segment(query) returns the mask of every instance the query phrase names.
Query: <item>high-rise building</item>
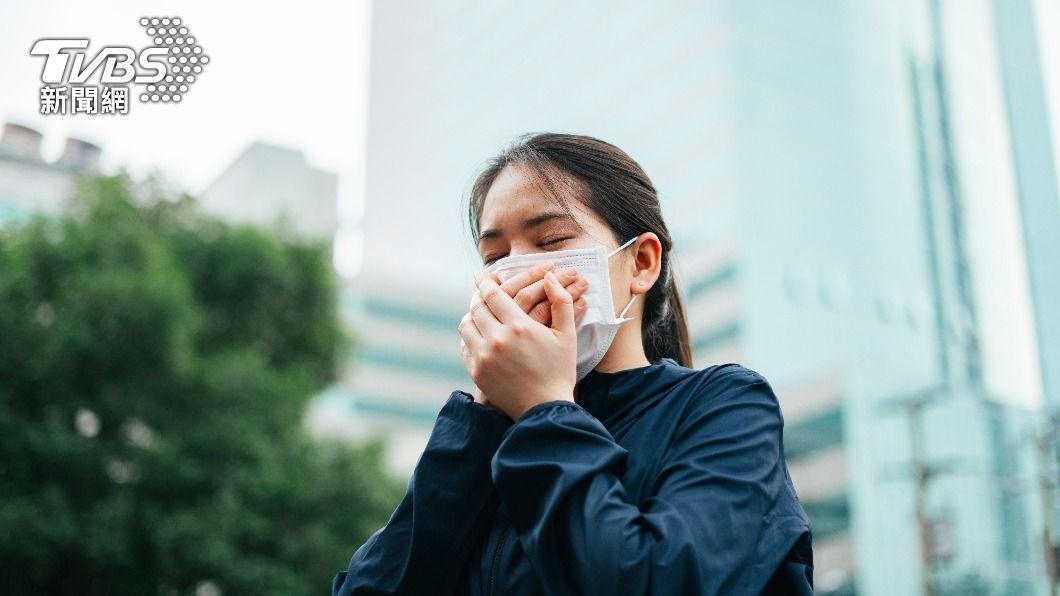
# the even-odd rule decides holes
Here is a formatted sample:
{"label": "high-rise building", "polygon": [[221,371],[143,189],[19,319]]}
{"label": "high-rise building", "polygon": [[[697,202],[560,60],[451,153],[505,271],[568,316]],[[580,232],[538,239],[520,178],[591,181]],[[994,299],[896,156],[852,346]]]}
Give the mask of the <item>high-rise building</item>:
{"label": "high-rise building", "polygon": [[1017,101],[1041,101],[1025,58],[1037,50],[1019,41],[1034,20],[1025,2],[910,0],[893,3],[755,3],[725,0],[711,3],[378,2],[373,10],[363,271],[347,304],[362,347],[348,377],[323,402],[350,415],[335,428],[385,429],[401,440],[393,461],[411,470],[435,414],[452,389],[472,389],[462,367],[455,328],[473,290],[471,272],[480,266],[464,222],[464,200],[477,168],[519,132],[566,131],[595,135],[628,151],[654,179],[674,238],[678,278],[689,312],[697,368],[734,360],[766,375],[782,400],[788,465],[814,528],[817,587],[821,593],[872,594],[965,593],[978,588],[1029,595],[1046,589],[1034,452],[1029,441],[1043,402],[1043,356],[1057,349],[1053,319],[1041,313],[1053,291],[1034,280],[1057,280],[1048,227],[1027,232],[1028,213],[1049,209],[1044,180],[1025,168],[1049,144],[1032,130],[1045,109],[1024,110]]}

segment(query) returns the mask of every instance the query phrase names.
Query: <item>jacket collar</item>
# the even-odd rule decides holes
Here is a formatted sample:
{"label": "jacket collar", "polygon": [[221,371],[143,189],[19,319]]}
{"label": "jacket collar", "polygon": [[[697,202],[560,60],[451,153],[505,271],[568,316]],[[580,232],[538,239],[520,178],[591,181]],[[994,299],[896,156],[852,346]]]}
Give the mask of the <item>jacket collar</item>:
{"label": "jacket collar", "polygon": [[592,370],[578,383],[575,401],[609,428],[631,416],[638,414],[652,405],[671,387],[694,371],[682,366],[671,358],[664,357],[646,366],[612,372]]}

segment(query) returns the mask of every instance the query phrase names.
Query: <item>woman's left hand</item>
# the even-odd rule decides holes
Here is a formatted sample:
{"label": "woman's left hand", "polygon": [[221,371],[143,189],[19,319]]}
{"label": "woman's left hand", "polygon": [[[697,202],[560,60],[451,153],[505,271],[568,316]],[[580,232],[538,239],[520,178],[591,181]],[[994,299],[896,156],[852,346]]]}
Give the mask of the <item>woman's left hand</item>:
{"label": "woman's left hand", "polygon": [[477,387],[488,396],[491,404],[514,420],[518,419],[526,410],[537,404],[555,400],[573,400],[576,372],[577,341],[572,297],[552,271],[545,275],[544,289],[551,308],[551,328],[535,321],[500,287],[494,273],[477,276],[478,296],[458,327],[463,343],[462,355],[471,377]]}

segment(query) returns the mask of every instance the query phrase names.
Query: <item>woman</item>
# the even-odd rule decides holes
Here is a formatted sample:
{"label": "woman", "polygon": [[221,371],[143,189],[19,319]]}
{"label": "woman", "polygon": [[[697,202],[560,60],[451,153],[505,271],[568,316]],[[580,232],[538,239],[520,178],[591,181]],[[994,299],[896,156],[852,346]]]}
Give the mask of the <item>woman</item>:
{"label": "woman", "polygon": [[523,138],[491,162],[473,186],[468,217],[487,271],[476,276],[477,290],[459,327],[463,359],[478,390],[476,397],[455,390],[442,408],[404,497],[387,524],[355,552],[348,569],[334,577],[332,594],[812,594],[810,529],[787,472],[783,454],[781,411],[771,386],[760,374],[732,362],[692,370],[688,330],[670,262],[671,240],[652,183],[639,165],[617,147],[587,136],[540,134]]}

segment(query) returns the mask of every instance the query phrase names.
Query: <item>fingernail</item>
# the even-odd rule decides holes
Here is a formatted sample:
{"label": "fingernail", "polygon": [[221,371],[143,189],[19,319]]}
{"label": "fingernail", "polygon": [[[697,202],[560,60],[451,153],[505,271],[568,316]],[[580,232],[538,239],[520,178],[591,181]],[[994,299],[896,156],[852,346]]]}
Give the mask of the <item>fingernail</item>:
{"label": "fingernail", "polygon": [[563,272],[563,276],[566,278],[571,279],[575,278],[578,274],[577,270],[575,269],[568,269]]}
{"label": "fingernail", "polygon": [[588,287],[589,283],[586,279],[582,279],[580,280],[574,284],[575,287],[579,289],[585,289]]}

